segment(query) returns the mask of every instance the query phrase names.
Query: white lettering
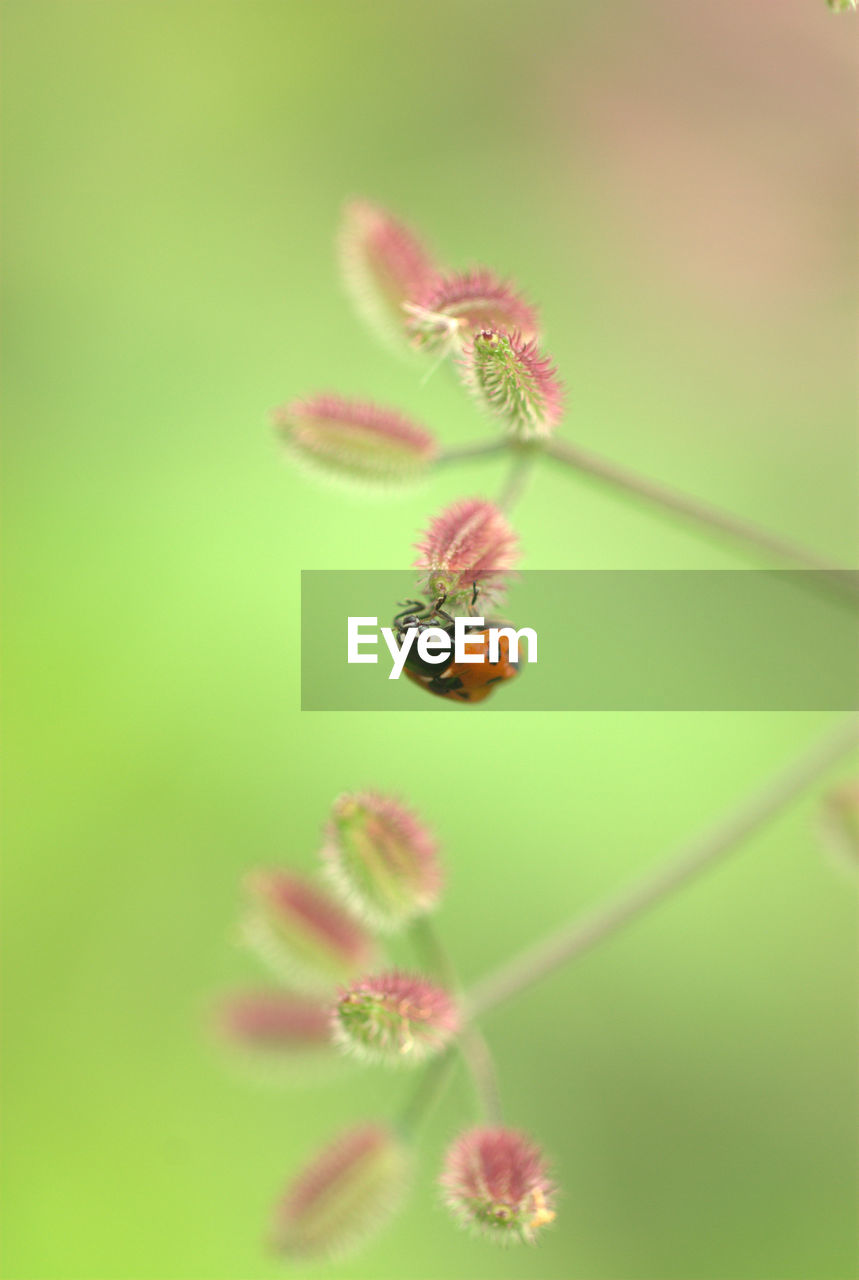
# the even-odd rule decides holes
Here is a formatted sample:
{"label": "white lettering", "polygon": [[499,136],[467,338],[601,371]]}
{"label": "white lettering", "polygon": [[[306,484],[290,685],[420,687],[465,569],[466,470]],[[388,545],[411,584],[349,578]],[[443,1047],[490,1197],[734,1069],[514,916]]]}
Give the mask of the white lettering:
{"label": "white lettering", "polygon": [[378,617],[349,616],[347,620],[347,662],[352,663],[378,663],[378,654],[363,654],[359,652],[359,645],[378,645],[378,635],[361,635],[361,626],[367,627],[371,626],[376,627],[378,623]]}
{"label": "white lettering", "polygon": [[484,661],[485,656],[483,651],[478,652],[468,647],[469,643],[473,644],[477,643],[477,637],[468,635],[467,628],[471,627],[484,628],[484,617],[465,617],[455,617],[455,659],[457,663],[480,663]]}
{"label": "white lettering", "polygon": [[537,664],[537,648],[538,640],[536,632],[531,628],[523,628],[517,631],[510,627],[490,628],[488,650],[489,663],[495,664],[499,662],[500,654],[500,639],[503,635],[508,641],[508,652],[509,660],[514,663],[519,662],[519,643],[520,637],[525,638],[528,644],[528,664]]}
{"label": "white lettering", "polygon": [[417,628],[410,628],[404,633],[402,646],[398,647],[393,630],[387,627],[382,627],[382,634],[392,658],[393,664],[389,679],[394,680],[399,678],[417,632]]}
{"label": "white lettering", "polygon": [[432,664],[440,664],[448,661],[451,647],[451,640],[446,630],[440,627],[429,626],[422,629],[418,638],[417,649],[421,659]]}

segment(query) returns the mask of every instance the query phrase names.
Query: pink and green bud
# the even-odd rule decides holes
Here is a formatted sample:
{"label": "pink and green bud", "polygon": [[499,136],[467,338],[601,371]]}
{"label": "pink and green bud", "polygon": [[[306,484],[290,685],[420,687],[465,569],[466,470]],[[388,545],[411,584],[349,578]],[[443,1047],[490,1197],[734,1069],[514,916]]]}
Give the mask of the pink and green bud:
{"label": "pink and green bud", "polygon": [[320,1152],[295,1178],[276,1212],[272,1242],[279,1252],[295,1260],[319,1258],[341,1259],[355,1252],[393,1216],[403,1199],[411,1178],[411,1154],[387,1127],[379,1123],[367,1123],[348,1130]]}
{"label": "pink and green bud", "polygon": [[545,1161],[538,1147],[525,1134],[502,1128],[475,1128],[461,1135],[448,1150],[440,1182],[448,1205],[459,1222],[475,1231],[501,1243],[534,1241],[539,1231],[554,1220],[555,1189],[547,1176]]}
{"label": "pink and green bud", "polygon": [[421,586],[433,599],[446,598],[449,607],[454,607],[471,596],[476,585],[481,605],[498,598],[503,593],[505,578],[518,558],[518,538],[498,507],[481,498],[457,500],[434,518],[418,546],[419,556],[415,566],[425,571]]}
{"label": "pink and green bud", "polygon": [[828,843],[834,854],[839,857],[842,863],[854,871],[859,870],[859,780],[853,780],[828,793],[823,800],[823,819],[824,833]]}
{"label": "pink and green bud", "polygon": [[415,303],[406,305],[408,331],[419,348],[432,352],[461,346],[477,331],[487,329],[519,333],[526,342],[538,336],[538,319],[536,311],[513,287],[486,268],[478,268],[465,273],[437,277],[430,287]]}
{"label": "pink and green bud", "polygon": [[271,1057],[298,1057],[319,1052],[330,1045],[330,1013],[324,1003],[277,990],[239,992],[224,999],[217,1012],[217,1024],[223,1038],[232,1045]]}
{"label": "pink and green bud", "polygon": [[393,798],[371,792],[342,795],[335,801],[325,835],[322,856],[330,878],[349,907],[373,928],[392,933],[434,907],[441,891],[442,878],[435,841],[425,825],[408,809]]}
{"label": "pink and green bud", "polygon": [[348,400],[333,394],[321,394],[305,400],[297,400],[273,410],[272,418],[281,440],[293,457],[313,470],[332,478],[350,481],[393,485],[413,482],[421,478],[437,455],[437,444],[432,434],[396,410],[357,400]]}
{"label": "pink and green bud", "polygon": [[248,906],[242,929],[243,938],[277,977],[290,985],[309,992],[326,993],[337,983],[346,981],[366,969],[374,954],[374,947],[368,934],[340,905],[308,880],[295,874],[273,870],[256,872],[246,879]]}
{"label": "pink and green bud", "polygon": [[388,1064],[415,1064],[439,1052],[446,1047],[458,1031],[460,1023],[458,1009],[448,992],[423,977],[394,971],[359,980],[342,992],[334,1010],[332,1023],[334,1038],[344,1050],[367,1061]]}
{"label": "pink and green bud", "polygon": [[344,207],[339,238],[339,255],[342,274],[348,292],[358,312],[371,328],[387,345],[406,349],[408,345],[404,304],[415,301],[426,292],[436,272],[436,267],[429,253],[416,234],[381,207],[366,200],[352,200]]}
{"label": "pink and green bud", "polygon": [[547,436],[560,422],[563,410],[563,389],[549,357],[540,354],[535,341],[527,341],[518,334],[511,334],[492,329],[485,329],[476,333],[464,352],[462,366],[463,378],[480,404],[488,411],[505,422],[513,435],[524,440]]}

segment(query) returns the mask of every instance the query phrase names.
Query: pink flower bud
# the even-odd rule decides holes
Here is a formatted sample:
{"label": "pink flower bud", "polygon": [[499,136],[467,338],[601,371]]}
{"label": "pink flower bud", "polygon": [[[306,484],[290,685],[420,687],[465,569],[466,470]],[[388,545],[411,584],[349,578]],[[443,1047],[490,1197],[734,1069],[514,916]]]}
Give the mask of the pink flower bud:
{"label": "pink flower bud", "polygon": [[538,332],[537,312],[510,285],[485,268],[477,268],[463,274],[436,277],[427,291],[405,308],[408,314],[407,328],[418,347],[431,351],[461,343],[476,331],[486,329],[520,333],[525,341],[536,339]]}
{"label": "pink flower bud", "polygon": [[275,409],[271,416],[281,438],[293,457],[317,471],[337,479],[384,483],[407,483],[419,479],[437,455],[437,444],[432,434],[393,409],[383,408],[368,402],[349,400],[330,394],[321,394],[306,400],[298,400]]}
{"label": "pink flower bud", "polygon": [[437,269],[429,253],[416,235],[384,209],[368,201],[359,199],[348,202],[344,208],[339,239],[340,264],[346,288],[358,312],[383,341],[403,349],[407,345],[403,304],[414,301],[426,291]]}
{"label": "pink flower bud", "polygon": [[829,792],[823,799],[823,830],[829,846],[842,863],[855,871],[859,868],[859,780],[853,780]]}
{"label": "pink flower bud", "polygon": [[374,948],[368,935],[336,902],[307,880],[295,874],[272,870],[255,872],[245,881],[250,903],[243,924],[243,938],[279,978],[308,992],[328,993],[332,985],[346,980],[365,969],[372,959]]}
{"label": "pink flower bud", "polygon": [[547,1177],[545,1162],[539,1149],[525,1134],[502,1128],[474,1128],[460,1136],[448,1150],[440,1182],[449,1206],[460,1223],[501,1242],[523,1241],[532,1243],[538,1231],[554,1219],[554,1189]]}
{"label": "pink flower bud", "polygon": [[396,931],[413,918],[430,910],[438,900],[442,879],[435,841],[427,829],[413,813],[393,798],[370,791],[340,796],[335,802],[326,831],[322,855],[330,877],[349,906],[372,927],[387,932]]}
{"label": "pink flower bud", "polygon": [[459,1014],[451,996],[444,990],[421,976],[404,974],[395,971],[359,980],[341,993],[333,1015],[333,1030],[336,1041],[346,1050],[368,1061],[390,1064],[401,1063],[416,1063],[439,1052],[448,1044],[459,1028]]}
{"label": "pink flower bud", "polygon": [[330,1012],[322,1003],[276,990],[241,992],[225,998],[218,1009],[218,1026],[224,1038],[233,1044],[267,1054],[297,1056],[330,1046]]}
{"label": "pink flower bud", "polygon": [[481,498],[457,500],[434,518],[418,546],[419,556],[415,566],[426,571],[425,588],[434,599],[445,597],[452,606],[458,598],[472,593],[475,585],[479,588],[481,602],[498,598],[503,590],[505,576],[518,558],[517,538],[503,514],[491,503]]}
{"label": "pink flower bud", "polygon": [[295,1178],[277,1210],[273,1233],[273,1246],[289,1257],[308,1259],[316,1257],[343,1258],[354,1252],[393,1216],[400,1204],[410,1181],[411,1163],[409,1152],[386,1126],[378,1123],[367,1123],[348,1130],[320,1152]]}
{"label": "pink flower bud", "polygon": [[464,379],[476,398],[489,412],[505,421],[513,434],[522,440],[549,435],[561,420],[563,407],[563,389],[549,357],[540,354],[535,341],[525,341],[518,333],[510,334],[487,328],[476,333],[464,352],[462,370]]}

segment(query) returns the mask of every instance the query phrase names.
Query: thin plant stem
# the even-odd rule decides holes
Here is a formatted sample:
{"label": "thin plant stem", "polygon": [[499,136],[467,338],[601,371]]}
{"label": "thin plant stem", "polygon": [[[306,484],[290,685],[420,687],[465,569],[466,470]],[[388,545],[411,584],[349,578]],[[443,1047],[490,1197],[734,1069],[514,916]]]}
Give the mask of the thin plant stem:
{"label": "thin plant stem", "polygon": [[490,1048],[482,1032],[472,1022],[465,1022],[458,1039],[459,1047],[470,1073],[484,1122],[493,1127],[500,1127],[503,1123],[503,1112],[496,1068]]}
{"label": "thin plant stem", "polygon": [[[458,1036],[457,1044],[472,1080],[479,1107],[485,1120],[492,1124],[501,1124],[501,1104],[495,1064],[487,1042],[477,1027],[466,1022]],[[424,966],[449,990],[459,995],[460,984],[448,953],[431,919],[425,916],[417,919],[412,926],[412,938]]]}
{"label": "thin plant stem", "polygon": [[512,466],[496,506],[507,515],[525,491],[532,473],[539,445],[521,444],[515,447]]}
{"label": "thin plant stem", "polygon": [[422,1073],[416,1089],[410,1097],[396,1122],[396,1128],[405,1139],[410,1140],[414,1138],[420,1125],[424,1122],[446,1089],[454,1070],[457,1060],[456,1050],[452,1047],[430,1062]]}
{"label": "thin plant stem", "polygon": [[[597,480],[607,486],[726,538],[747,550],[792,567],[814,571],[828,587],[855,600],[859,594],[859,581],[854,573],[806,548],[769,531],[753,522],[726,512],[674,488],[651,479],[562,439],[552,438],[542,446],[542,451],[555,461]],[[503,438],[444,451],[437,460],[437,464],[446,464],[493,456],[520,448],[512,438]],[[520,495],[514,489],[513,501]]]}
{"label": "thin plant stem", "polygon": [[[796,567],[842,577],[847,571],[813,552],[766,530],[754,523],[728,513],[666,485],[643,476],[631,470],[561,439],[550,439],[546,445],[546,453],[555,460],[622,492],[716,532],[767,556]],[[850,589],[849,577],[839,582],[840,589]]]}
{"label": "thin plant stem", "polygon": [[581,916],[514,957],[476,983],[466,995],[466,1016],[476,1018],[515,996],[622,929],[732,853],[740,843],[791,803],[804,789],[813,784],[857,745],[857,719],[853,717],[841,722],[797,760],[784,769],[724,819],[685,845],[657,870],[596,909]]}
{"label": "thin plant stem", "polygon": [[436,465],[441,465],[495,456],[510,451],[513,442],[507,437],[443,451],[436,460]]}

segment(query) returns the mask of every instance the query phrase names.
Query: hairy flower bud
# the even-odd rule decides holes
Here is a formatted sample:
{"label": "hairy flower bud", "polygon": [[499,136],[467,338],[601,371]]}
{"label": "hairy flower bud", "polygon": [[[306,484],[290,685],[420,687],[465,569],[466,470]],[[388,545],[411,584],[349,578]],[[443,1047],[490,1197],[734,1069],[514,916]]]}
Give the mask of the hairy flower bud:
{"label": "hairy flower bud", "polygon": [[344,206],[339,239],[340,265],[346,288],[359,314],[387,345],[405,349],[408,345],[406,336],[404,303],[413,302],[426,291],[437,269],[429,253],[416,235],[384,209],[366,200],[357,199]]}
{"label": "hairy flower bud", "polygon": [[238,993],[223,999],[218,1010],[217,1021],[222,1034],[230,1043],[267,1054],[299,1055],[317,1050],[330,1044],[330,1013],[321,1002],[276,990],[263,990]]}
{"label": "hairy flower bud", "polygon": [[454,605],[459,597],[470,595],[477,585],[482,601],[497,600],[503,591],[505,577],[518,557],[517,537],[501,511],[491,503],[481,498],[457,500],[434,518],[418,546],[419,554],[416,566],[425,571],[424,588],[434,599],[445,597],[450,605]]}
{"label": "hairy flower bud", "polygon": [[336,1041],[346,1050],[369,1061],[391,1064],[404,1062],[415,1063],[437,1053],[446,1046],[459,1029],[459,1014],[451,996],[444,990],[421,976],[390,972],[359,980],[342,992],[333,1012],[333,1031]]}
{"label": "hairy flower bud", "polygon": [[306,879],[295,874],[272,870],[255,872],[246,881],[249,903],[242,930],[244,940],[281,980],[310,992],[326,993],[334,983],[345,981],[365,969],[375,951],[368,935],[335,901]]}
{"label": "hairy flower bud", "polygon": [[547,1177],[545,1161],[538,1147],[525,1134],[502,1128],[475,1128],[461,1135],[448,1150],[440,1181],[448,1205],[461,1223],[500,1242],[533,1242],[538,1231],[554,1219],[554,1189]]}
{"label": "hairy flower bud", "polygon": [[486,328],[476,333],[464,352],[462,366],[464,380],[482,406],[505,422],[513,434],[522,440],[549,435],[561,419],[563,407],[563,389],[549,357],[540,354],[535,341],[526,341],[517,333],[510,334]]}
{"label": "hairy flower bud", "polygon": [[859,779],[851,781],[829,792],[823,799],[823,830],[828,843],[834,854],[838,856],[843,864],[855,871],[859,868]]}
{"label": "hairy flower bud", "polygon": [[340,479],[387,484],[407,483],[419,479],[437,454],[437,444],[432,434],[396,410],[357,400],[348,400],[333,394],[320,394],[309,399],[295,401],[273,410],[272,419],[280,437],[293,457],[327,476]]}
{"label": "hairy flower bud", "polygon": [[393,798],[371,792],[342,795],[335,801],[326,830],[322,854],[329,875],[348,905],[372,927],[388,932],[396,931],[413,918],[430,910],[437,903],[442,881],[435,842],[427,829],[412,812]]}
{"label": "hairy flower bud", "polygon": [[426,351],[435,351],[461,344],[476,331],[486,329],[520,333],[525,341],[531,341],[538,336],[538,320],[536,310],[522,298],[509,283],[502,280],[487,268],[477,268],[468,272],[437,277],[423,295],[405,308],[408,315],[407,328],[417,346]]}
{"label": "hairy flower bud", "polygon": [[410,1153],[387,1127],[379,1123],[367,1123],[346,1131],[325,1148],[296,1176],[276,1212],[272,1244],[283,1254],[296,1259],[323,1257],[341,1259],[352,1253],[390,1219],[401,1203],[410,1179],[411,1167]]}

